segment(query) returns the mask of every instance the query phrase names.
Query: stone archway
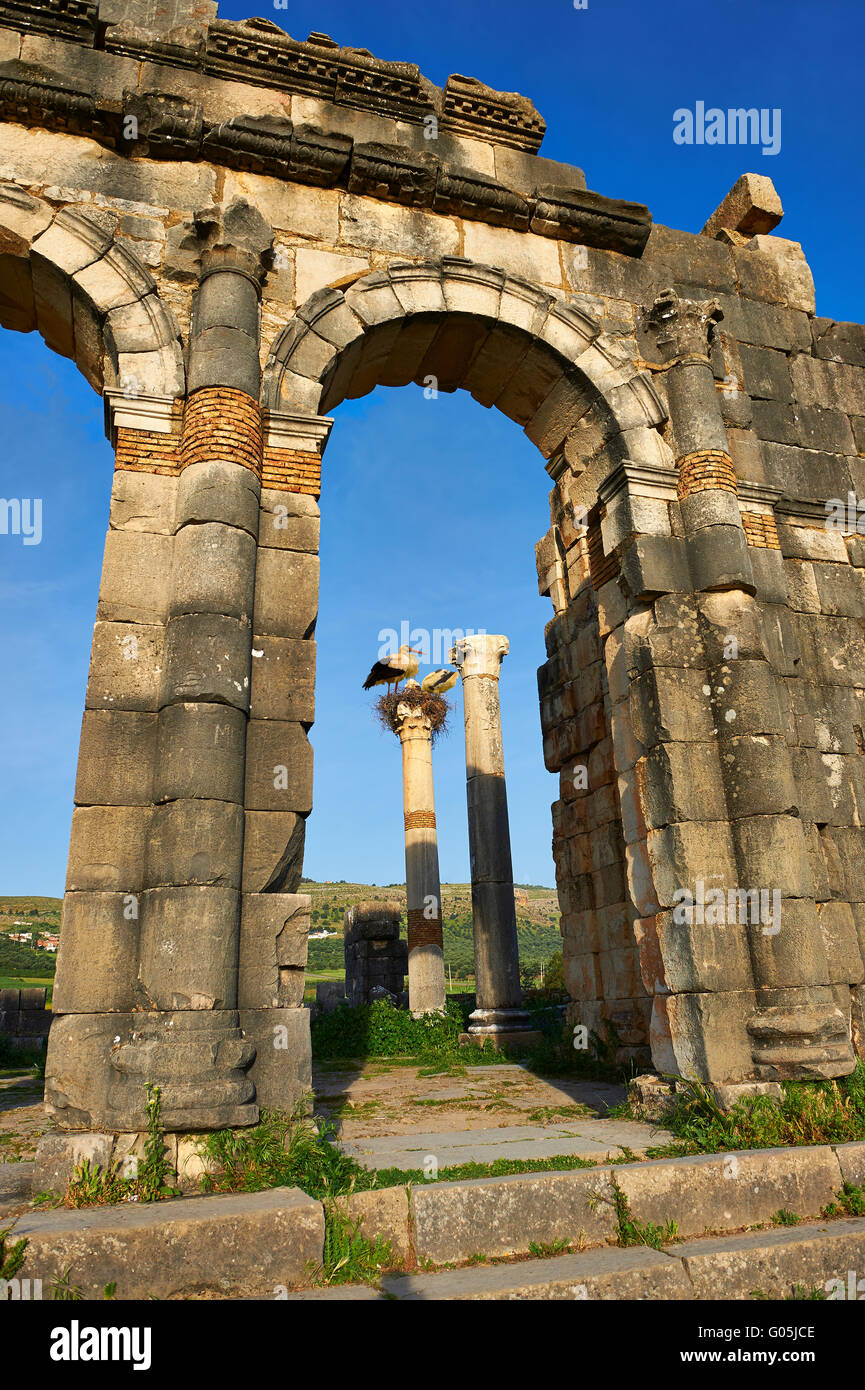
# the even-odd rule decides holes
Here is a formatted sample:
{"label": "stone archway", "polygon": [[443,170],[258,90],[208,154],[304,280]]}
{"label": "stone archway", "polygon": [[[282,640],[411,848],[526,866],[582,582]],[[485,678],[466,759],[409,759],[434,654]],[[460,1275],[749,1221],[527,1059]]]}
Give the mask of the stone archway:
{"label": "stone archway", "polygon": [[[556,524],[538,546],[539,589],[553,601],[554,617],[547,634],[550,660],[540,673],[545,759],[549,770],[564,775],[568,763],[600,758],[612,735],[610,690],[601,655],[608,630],[602,632],[596,592],[606,581],[619,593],[617,538],[604,546],[599,489],[622,465],[631,471],[630,488],[667,486],[674,459],[661,434],[667,411],[650,377],[591,316],[528,281],[464,259],[445,258],[438,262],[397,263],[340,289],[325,289],[312,296],[274,342],[262,378],[262,405],[273,419],[279,411],[297,422],[330,412],[344,399],[360,397],[380,385],[431,384],[444,391],[466,390],[485,407],[495,406],[519,424],[538,448],[555,485],[551,497]],[[650,988],[642,981],[634,925],[638,916],[628,884],[620,796],[633,823],[635,790],[628,780],[613,786],[609,817],[595,828],[596,837],[607,836],[610,862],[621,866],[620,885],[611,902],[620,920],[603,931],[603,945],[618,952],[619,975],[631,981],[630,994],[603,991],[600,980],[587,981],[581,958],[587,950],[572,903],[576,870],[568,852],[574,806],[560,799],[554,807],[554,851],[565,930],[563,944],[566,975],[574,998],[571,1015],[601,1032],[612,1023],[620,1040],[621,1059],[650,1060]],[[618,597],[623,613],[630,610],[627,585]],[[584,702],[578,721],[574,703],[578,689]],[[606,765],[615,777],[615,761],[607,755]]]}
{"label": "stone archway", "polygon": [[170,402],[185,395],[185,377],[180,332],[172,311],[163,303],[152,275],[130,249],[117,239],[118,214],[105,211],[88,213],[75,208],[60,209],[12,184],[0,185],[0,324],[22,332],[37,330],[51,349],[73,360],[94,389],[130,401],[149,395]]}

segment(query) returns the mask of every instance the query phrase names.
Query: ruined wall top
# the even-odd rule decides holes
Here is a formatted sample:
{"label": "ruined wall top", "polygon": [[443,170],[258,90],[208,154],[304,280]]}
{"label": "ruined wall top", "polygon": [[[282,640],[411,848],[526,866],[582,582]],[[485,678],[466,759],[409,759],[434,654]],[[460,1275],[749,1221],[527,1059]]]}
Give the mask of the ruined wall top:
{"label": "ruined wall top", "polygon": [[516,93],[497,92],[473,78],[452,74],[442,90],[423,77],[415,63],[379,61],[368,50],[342,46],[326,34],[315,32],[299,42],[269,19],[220,20],[213,0],[102,0],[5,0],[0,7],[0,25],[43,34],[140,60],[193,69],[219,77],[254,83],[390,115],[421,125],[433,113],[447,130],[481,136],[523,151],[537,152],[544,134],[546,124],[529,99]]}

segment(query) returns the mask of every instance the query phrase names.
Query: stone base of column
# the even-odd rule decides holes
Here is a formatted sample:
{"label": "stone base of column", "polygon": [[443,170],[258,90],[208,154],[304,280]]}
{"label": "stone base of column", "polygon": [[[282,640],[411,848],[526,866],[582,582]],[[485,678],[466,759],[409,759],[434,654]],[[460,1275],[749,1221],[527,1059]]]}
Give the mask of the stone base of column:
{"label": "stone base of column", "polygon": [[813,1000],[813,992],[800,991],[805,997],[800,1005],[789,998],[775,1004],[765,1004],[748,1022],[747,1031],[752,1043],[752,1055],[757,1075],[763,1079],[773,1081],[800,1079],[831,1079],[850,1074],[856,1061],[847,1023],[840,1009],[831,1002],[824,1004]]}
{"label": "stone base of column", "polygon": [[472,1036],[497,1036],[504,1033],[523,1034],[536,1031],[533,1026],[529,1015],[524,1009],[504,1008],[488,1010],[478,1008],[469,1017],[468,1033]]}
{"label": "stone base of column", "polygon": [[412,948],[412,942],[410,937],[408,959],[408,983],[409,1007],[413,1017],[419,1017],[435,1013],[443,1014],[446,1006],[446,986],[443,953],[441,946],[434,944],[428,944]]}

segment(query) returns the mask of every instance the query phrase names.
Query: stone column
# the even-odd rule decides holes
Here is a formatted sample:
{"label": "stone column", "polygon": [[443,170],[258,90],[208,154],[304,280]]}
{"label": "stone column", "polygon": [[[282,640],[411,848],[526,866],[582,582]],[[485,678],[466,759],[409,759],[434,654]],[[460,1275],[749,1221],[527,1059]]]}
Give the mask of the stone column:
{"label": "stone column", "polygon": [[798,814],[791,757],[786,742],[776,674],[767,658],[746,535],[739,508],[738,489],[707,346],[722,313],[716,301],[690,302],[669,289],[659,296],[646,317],[667,367],[665,377],[677,449],[678,493],[707,677],[705,692],[712,714],[740,891],[780,895],[780,912],[745,926],[756,998],[744,1015],[755,1076],[768,1082],[792,1077],[845,1075],[855,1061],[846,1023],[833,998],[816,910],[804,831]]}
{"label": "stone column", "polygon": [[441,901],[431,746],[432,732],[430,720],[419,706],[402,701],[397,708],[394,727],[402,746],[408,934],[408,961],[409,1007],[414,1016],[444,1011],[446,999],[441,911]]}
{"label": "stone column", "polygon": [[459,669],[463,683],[466,747],[468,812],[477,1005],[469,1024],[469,1033],[501,1038],[505,1035],[530,1029],[529,1017],[522,1008],[512,866],[498,687],[502,659],[510,649],[506,636],[478,635],[462,639],[450,652],[450,662]]}

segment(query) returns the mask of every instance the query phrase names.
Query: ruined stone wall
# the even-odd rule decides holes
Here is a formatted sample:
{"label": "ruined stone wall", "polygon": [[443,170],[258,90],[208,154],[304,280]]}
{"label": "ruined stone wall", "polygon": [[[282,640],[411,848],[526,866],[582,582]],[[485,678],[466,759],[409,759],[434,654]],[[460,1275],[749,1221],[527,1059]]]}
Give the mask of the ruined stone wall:
{"label": "ruined stone wall", "polygon": [[[142,4],[0,1],[0,322],[40,333],[102,392],[117,459],[77,784],[58,987],[53,1093],[67,1124],[133,1127],[121,1080],[166,1067],[169,1019],[217,1062],[228,1111],[189,1093],[169,1126],[248,1121],[258,1103],[291,1103],[308,1082],[308,1034],[301,1004],[308,904],[298,893],[312,776],[319,507],[329,410],[378,386],[435,380],[506,412],[537,446],[552,483],[550,530],[538,547],[539,590],[554,602],[540,687],[546,766],[561,778],[552,821],[572,1019],[599,1029],[610,1020],[628,1057],[726,1083],[844,1072],[862,1032],[861,790],[863,658],[861,537],[825,528],[827,500],[860,493],[865,446],[865,332],[815,317],[812,277],[799,247],[767,232],[778,218],[720,214],[702,235],[654,226],[647,208],[588,191],[581,170],[539,156],[544,123],[529,100],[454,76],[439,90],[409,64],[384,63],[317,33],[300,43],[266,20],[224,23],[208,1],[170,0],[155,19]],[[782,891],[784,930],[673,919],[676,893],[697,883]],[[136,1010],[152,1015],[140,1060]]]}

